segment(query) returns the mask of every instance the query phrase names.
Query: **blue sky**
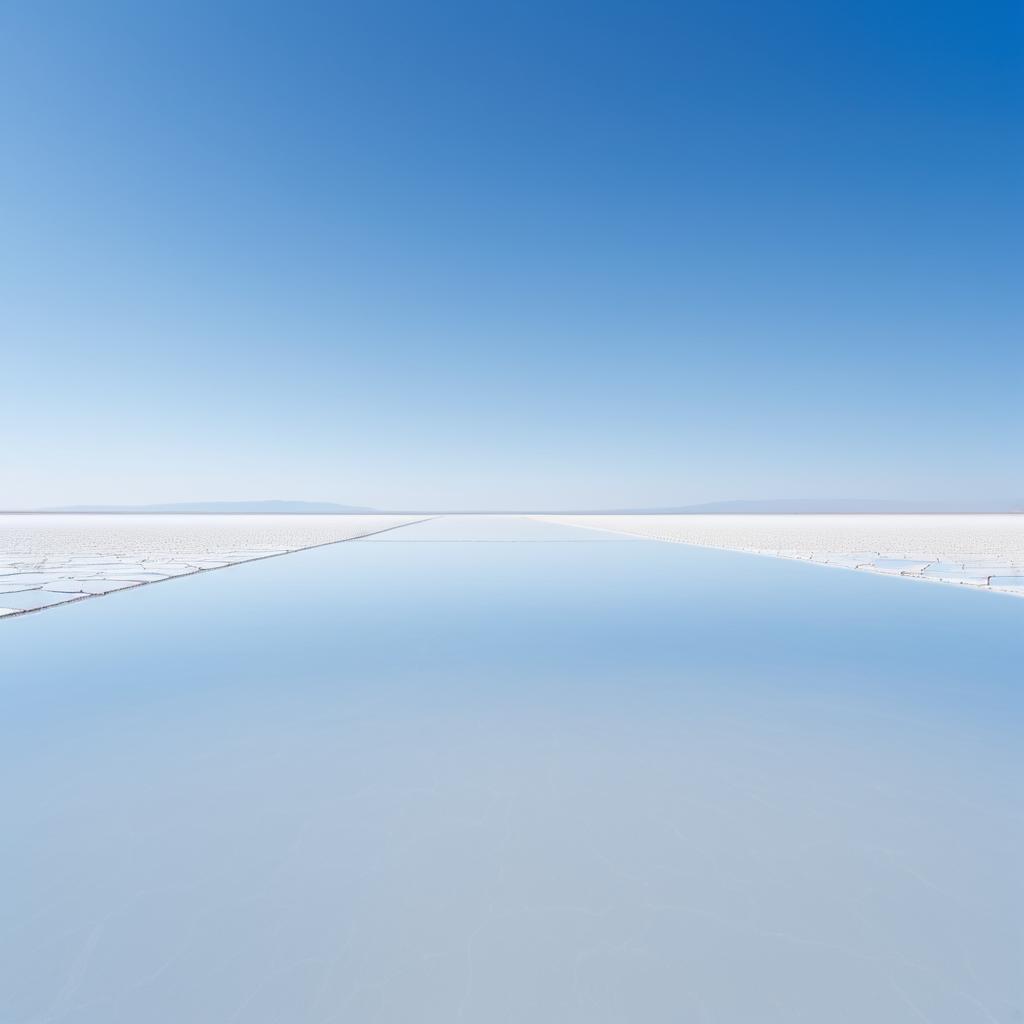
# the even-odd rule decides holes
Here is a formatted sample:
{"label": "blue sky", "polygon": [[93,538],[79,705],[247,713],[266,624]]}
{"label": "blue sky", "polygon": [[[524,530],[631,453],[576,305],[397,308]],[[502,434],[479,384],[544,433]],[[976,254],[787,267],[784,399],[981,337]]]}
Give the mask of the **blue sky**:
{"label": "blue sky", "polygon": [[1024,356],[1021,281],[1024,19],[1018,3],[378,3],[353,4],[7,3],[0,9],[0,430],[0,506],[284,497],[397,507],[623,507],[771,496],[1013,500],[1024,496]]}

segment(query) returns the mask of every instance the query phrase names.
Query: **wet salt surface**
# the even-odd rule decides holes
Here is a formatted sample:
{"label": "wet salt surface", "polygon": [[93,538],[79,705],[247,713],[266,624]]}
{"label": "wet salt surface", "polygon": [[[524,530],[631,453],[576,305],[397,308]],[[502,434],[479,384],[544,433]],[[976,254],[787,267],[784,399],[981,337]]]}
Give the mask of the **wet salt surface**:
{"label": "wet salt surface", "polygon": [[611,531],[632,536],[795,559],[913,579],[954,584],[1024,596],[1024,515],[570,515],[537,517],[545,522]]}
{"label": "wet salt surface", "polygon": [[811,573],[794,564],[678,545],[529,542],[528,526],[477,523],[475,544],[452,544],[448,526],[407,526],[409,543],[355,541],[197,576],[180,587],[151,587],[8,622],[0,636],[0,803],[3,807],[0,1021],[90,1024],[377,1021],[681,1022],[1013,1022],[1024,1013],[1021,777],[1023,635],[1018,602],[976,601],[954,588],[900,587],[867,574]]}
{"label": "wet salt surface", "polygon": [[0,616],[14,615],[138,585],[350,539],[415,521],[415,517],[390,516],[186,515],[0,514]]}

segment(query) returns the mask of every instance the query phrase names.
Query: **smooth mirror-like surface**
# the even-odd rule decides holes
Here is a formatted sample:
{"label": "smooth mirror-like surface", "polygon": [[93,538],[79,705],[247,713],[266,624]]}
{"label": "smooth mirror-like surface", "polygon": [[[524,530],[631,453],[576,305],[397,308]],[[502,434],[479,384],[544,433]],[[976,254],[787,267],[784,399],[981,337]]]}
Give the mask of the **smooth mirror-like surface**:
{"label": "smooth mirror-like surface", "polygon": [[1022,1020],[1021,670],[1024,666],[1022,603],[956,588],[928,587],[737,554],[640,541],[577,543],[582,535],[476,533],[476,543],[452,543],[447,526],[424,524],[381,537],[312,550],[9,621],[0,629],[0,749],[3,825],[0,841],[0,1021],[93,1024],[269,1022],[831,1022],[1007,1022]]}

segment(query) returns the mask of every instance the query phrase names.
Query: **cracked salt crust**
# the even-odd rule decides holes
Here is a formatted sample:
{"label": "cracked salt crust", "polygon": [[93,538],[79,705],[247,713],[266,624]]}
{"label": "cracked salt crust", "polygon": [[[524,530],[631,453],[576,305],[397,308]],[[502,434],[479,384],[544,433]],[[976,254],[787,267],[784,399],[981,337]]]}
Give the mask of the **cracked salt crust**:
{"label": "cracked salt crust", "polygon": [[810,561],[815,563],[1024,596],[1024,515],[561,515],[535,517],[547,521],[672,542]]}
{"label": "cracked salt crust", "polygon": [[308,548],[364,537],[417,521],[417,517],[331,515],[305,516],[283,515],[228,516],[208,515],[144,515],[0,514],[0,617],[17,615],[145,584]]}

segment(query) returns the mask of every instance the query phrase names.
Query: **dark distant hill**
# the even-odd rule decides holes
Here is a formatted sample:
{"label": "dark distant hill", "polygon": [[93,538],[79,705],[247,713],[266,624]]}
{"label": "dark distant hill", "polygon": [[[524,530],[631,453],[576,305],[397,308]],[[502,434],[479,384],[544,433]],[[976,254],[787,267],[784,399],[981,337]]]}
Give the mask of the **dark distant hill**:
{"label": "dark distant hill", "polygon": [[966,513],[1003,513],[1024,511],[1024,503],[982,502],[967,500],[956,502],[901,501],[865,499],[780,499],[776,500],[738,500],[714,502],[687,506],[615,510],[621,514],[836,514]]}
{"label": "dark distant hill", "polygon": [[132,513],[203,513],[226,514],[317,514],[330,513],[339,514],[370,513],[378,511],[369,507],[345,505],[327,502],[316,502],[269,500],[265,501],[238,501],[188,502],[142,505],[84,505],[45,509],[40,511],[59,512]]}

